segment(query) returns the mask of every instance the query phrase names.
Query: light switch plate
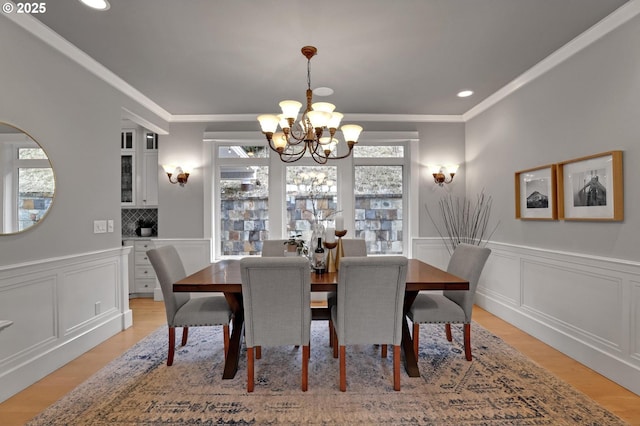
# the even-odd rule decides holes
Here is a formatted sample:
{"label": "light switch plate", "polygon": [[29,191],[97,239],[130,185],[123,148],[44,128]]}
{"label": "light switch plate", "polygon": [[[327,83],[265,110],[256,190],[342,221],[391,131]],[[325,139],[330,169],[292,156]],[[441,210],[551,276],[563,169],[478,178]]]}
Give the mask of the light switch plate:
{"label": "light switch plate", "polygon": [[94,220],[94,233],[106,233],[107,231],[107,221],[105,220]]}
{"label": "light switch plate", "polygon": [[114,220],[108,220],[107,223],[107,232],[112,233],[114,232]]}

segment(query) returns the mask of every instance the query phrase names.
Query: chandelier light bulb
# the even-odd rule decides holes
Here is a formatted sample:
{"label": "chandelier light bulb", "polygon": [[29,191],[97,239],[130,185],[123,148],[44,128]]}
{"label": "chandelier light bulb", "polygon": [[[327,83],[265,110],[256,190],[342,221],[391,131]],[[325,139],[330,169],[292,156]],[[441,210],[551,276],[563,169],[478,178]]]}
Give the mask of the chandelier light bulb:
{"label": "chandelier light bulb", "polygon": [[297,117],[302,105],[300,102],[293,100],[284,100],[279,103],[279,105],[282,110],[282,114],[287,118],[291,118],[295,120]]}
{"label": "chandelier light bulb", "polygon": [[357,142],[359,136],[363,129],[361,126],[357,125],[349,124],[351,125],[344,125],[340,128],[343,134],[346,141]]}
{"label": "chandelier light bulb", "polygon": [[268,114],[264,114],[257,117],[263,133],[267,134],[268,133],[274,133],[277,129],[279,121],[278,116]]}
{"label": "chandelier light bulb", "polygon": [[312,109],[315,111],[324,111],[330,113],[331,113],[335,110],[335,105],[332,104],[327,102],[317,102],[312,104]]}

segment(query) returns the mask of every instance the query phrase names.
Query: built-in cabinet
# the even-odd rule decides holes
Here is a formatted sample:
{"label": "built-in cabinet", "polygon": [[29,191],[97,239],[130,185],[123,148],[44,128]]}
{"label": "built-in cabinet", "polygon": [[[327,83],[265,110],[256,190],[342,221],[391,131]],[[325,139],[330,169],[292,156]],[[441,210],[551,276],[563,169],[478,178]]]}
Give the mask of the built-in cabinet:
{"label": "built-in cabinet", "polygon": [[154,207],[158,205],[158,135],[141,128],[136,129],[122,129],[121,137],[121,205],[125,207]]}
{"label": "built-in cabinet", "polygon": [[154,240],[148,239],[132,239],[123,241],[125,246],[133,246],[133,250],[129,253],[129,294],[133,297],[152,297],[156,286],[156,275],[145,251],[155,248]]}

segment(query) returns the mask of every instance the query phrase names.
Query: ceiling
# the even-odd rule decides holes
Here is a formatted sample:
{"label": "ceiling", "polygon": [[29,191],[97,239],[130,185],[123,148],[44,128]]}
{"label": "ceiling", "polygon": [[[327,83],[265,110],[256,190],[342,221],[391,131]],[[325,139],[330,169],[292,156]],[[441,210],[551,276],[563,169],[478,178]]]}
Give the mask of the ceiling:
{"label": "ceiling", "polygon": [[[348,120],[350,114],[461,115],[624,4],[625,0],[234,0],[110,0],[111,8],[103,12],[91,10],[76,0],[48,1],[46,13],[34,16],[150,99],[173,116],[200,115],[277,113],[279,100],[294,99],[303,102],[306,85],[306,60],[299,51],[303,45],[315,45],[319,52],[311,61],[311,87],[327,86],[335,91],[332,96],[313,99],[333,102]],[[257,121],[226,124],[227,130],[258,129]],[[472,89],[475,95],[462,99],[455,95],[461,89]]]}

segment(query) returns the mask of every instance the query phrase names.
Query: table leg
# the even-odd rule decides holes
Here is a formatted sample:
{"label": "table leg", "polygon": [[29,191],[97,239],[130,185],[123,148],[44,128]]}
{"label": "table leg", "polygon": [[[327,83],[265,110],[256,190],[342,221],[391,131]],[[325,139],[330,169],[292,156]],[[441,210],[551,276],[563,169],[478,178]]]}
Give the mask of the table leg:
{"label": "table leg", "polygon": [[244,331],[244,320],[242,300],[242,295],[235,293],[225,293],[225,297],[234,315],[232,322],[232,333],[230,339],[228,352],[225,361],[223,375],[223,379],[233,379],[237,371],[239,361],[242,338]]}
{"label": "table leg", "polygon": [[407,317],[406,315],[418,294],[418,292],[413,292],[407,291],[405,294],[403,313],[402,336],[402,348],[404,352],[405,370],[410,377],[420,377],[420,374],[416,357],[413,348],[413,340],[410,331]]}

